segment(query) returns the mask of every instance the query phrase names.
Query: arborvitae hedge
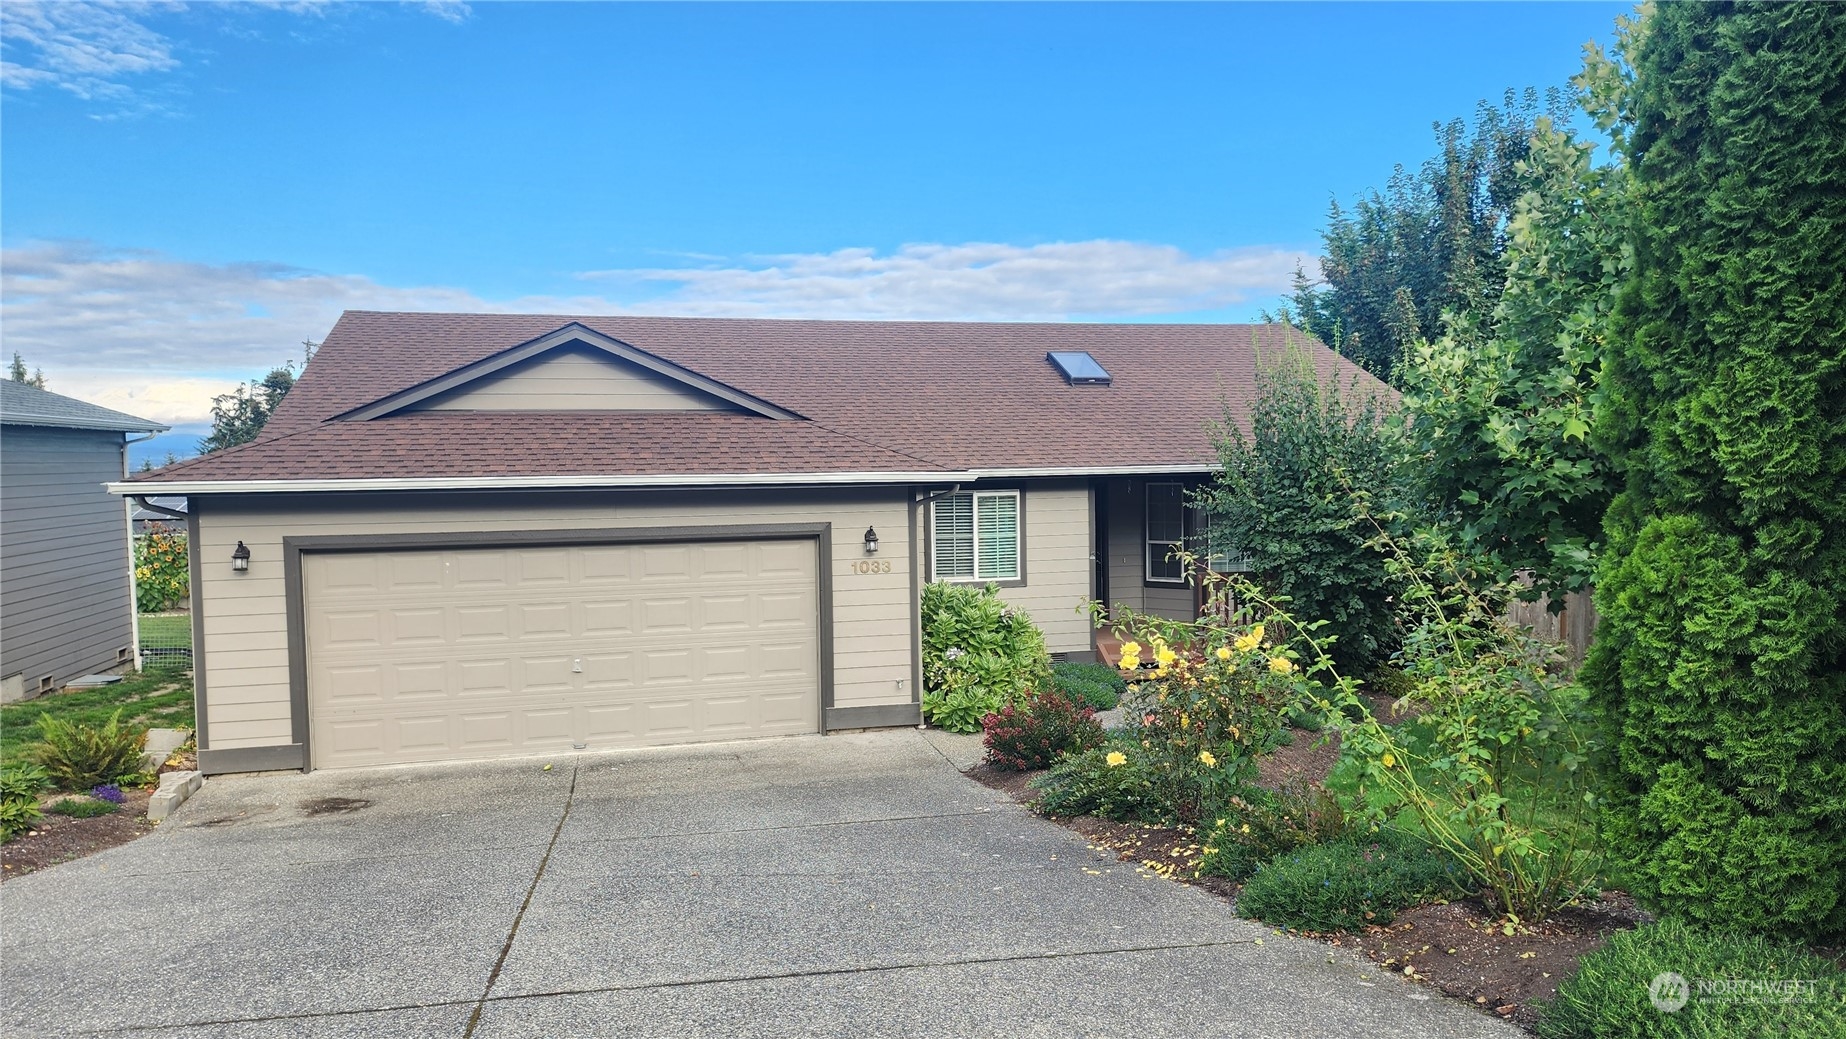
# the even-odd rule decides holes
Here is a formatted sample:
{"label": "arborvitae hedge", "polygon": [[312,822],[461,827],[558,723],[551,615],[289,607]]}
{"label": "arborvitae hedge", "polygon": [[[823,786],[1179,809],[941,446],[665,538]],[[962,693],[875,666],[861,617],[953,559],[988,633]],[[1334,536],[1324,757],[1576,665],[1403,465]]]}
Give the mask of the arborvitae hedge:
{"label": "arborvitae hedge", "polygon": [[1617,311],[1603,385],[1611,394],[1596,431],[1625,482],[1606,519],[1608,546],[1595,599],[1604,619],[1585,671],[1611,750],[1604,818],[1619,875],[1646,903],[1706,924],[1810,939],[1846,935],[1846,500],[1846,4],[1753,5],[1661,4],[1634,50],[1632,168],[1636,198],[1635,269]]}

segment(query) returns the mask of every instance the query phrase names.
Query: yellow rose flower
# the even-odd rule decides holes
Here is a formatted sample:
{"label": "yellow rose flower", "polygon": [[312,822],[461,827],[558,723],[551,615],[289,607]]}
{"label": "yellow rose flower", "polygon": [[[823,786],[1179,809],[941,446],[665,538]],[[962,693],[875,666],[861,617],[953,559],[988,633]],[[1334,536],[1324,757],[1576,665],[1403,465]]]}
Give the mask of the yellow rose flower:
{"label": "yellow rose flower", "polygon": [[1384,766],[1388,768],[1395,766],[1395,756],[1388,752],[1382,756],[1381,761]]}
{"label": "yellow rose flower", "polygon": [[1244,653],[1252,652],[1261,644],[1263,637],[1263,627],[1258,625],[1245,635],[1238,637],[1235,641],[1235,648],[1237,652]]}
{"label": "yellow rose flower", "polygon": [[1161,645],[1156,649],[1155,658],[1158,665],[1163,668],[1169,667],[1178,659],[1176,653],[1165,645]]}
{"label": "yellow rose flower", "polygon": [[1269,662],[1269,667],[1272,672],[1279,674],[1286,674],[1292,672],[1295,668],[1293,662],[1284,657],[1274,657]]}
{"label": "yellow rose flower", "polygon": [[1232,653],[1230,647],[1221,646],[1215,652],[1217,659],[1221,661],[1227,661],[1231,659]]}
{"label": "yellow rose flower", "polygon": [[1199,752],[1199,760],[1208,767],[1216,767],[1218,762],[1214,755],[1208,750]]}
{"label": "yellow rose flower", "polygon": [[1126,763],[1126,758],[1125,754],[1119,751],[1113,751],[1106,755],[1105,762],[1110,767],[1117,767]]}

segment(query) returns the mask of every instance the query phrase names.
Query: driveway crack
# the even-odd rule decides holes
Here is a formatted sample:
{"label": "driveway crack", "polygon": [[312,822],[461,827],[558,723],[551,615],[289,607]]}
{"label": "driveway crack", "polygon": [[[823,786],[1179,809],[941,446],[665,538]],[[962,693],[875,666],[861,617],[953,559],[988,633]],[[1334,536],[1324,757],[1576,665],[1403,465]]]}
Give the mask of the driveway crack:
{"label": "driveway crack", "polygon": [[475,1003],[462,1038],[471,1039],[477,1028],[482,1014],[514,943],[521,923],[532,901],[538,886],[546,872],[551,856],[570,814],[580,771],[580,765],[574,762],[570,784],[564,808],[519,909],[513,921],[481,995]]}

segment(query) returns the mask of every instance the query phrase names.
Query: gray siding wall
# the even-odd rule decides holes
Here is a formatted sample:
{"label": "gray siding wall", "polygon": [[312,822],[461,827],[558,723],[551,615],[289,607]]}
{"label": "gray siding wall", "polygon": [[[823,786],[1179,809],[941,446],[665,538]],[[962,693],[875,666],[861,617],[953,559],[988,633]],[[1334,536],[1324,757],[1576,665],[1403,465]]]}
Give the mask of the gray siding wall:
{"label": "gray siding wall", "polygon": [[[1106,490],[1109,602],[1112,611],[1121,608],[1178,620],[1194,620],[1194,589],[1189,585],[1153,585],[1146,581],[1146,547],[1145,540],[1146,480],[1139,478],[1113,478],[1102,482]],[[1161,477],[1161,482],[1171,482],[1178,477]]]}
{"label": "gray siding wall", "polygon": [[116,665],[120,649],[133,647],[133,606],[128,574],[129,552],[124,501],[105,492],[103,483],[121,479],[123,433],[8,426],[0,430],[0,677],[22,676],[27,693],[35,691],[42,676],[51,675],[57,683]]}

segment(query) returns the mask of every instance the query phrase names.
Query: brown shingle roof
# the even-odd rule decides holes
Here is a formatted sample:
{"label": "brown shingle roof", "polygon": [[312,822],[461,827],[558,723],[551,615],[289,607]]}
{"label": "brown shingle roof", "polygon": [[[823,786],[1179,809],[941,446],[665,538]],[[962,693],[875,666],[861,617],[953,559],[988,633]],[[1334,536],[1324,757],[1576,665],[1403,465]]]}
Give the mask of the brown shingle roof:
{"label": "brown shingle roof", "polygon": [[[1276,325],[1035,324],[805,321],[530,315],[349,312],[342,316],[257,443],[149,473],[158,481],[356,479],[448,475],[575,475],[774,474],[1213,465],[1209,425],[1230,416],[1246,424],[1259,352],[1280,353],[1288,336],[1324,375],[1375,381],[1316,341]],[[708,412],[407,412],[366,422],[335,417],[553,332],[571,321],[807,417],[807,422]],[[1070,386],[1044,358],[1050,350],[1087,350],[1114,376],[1110,386]]]}

